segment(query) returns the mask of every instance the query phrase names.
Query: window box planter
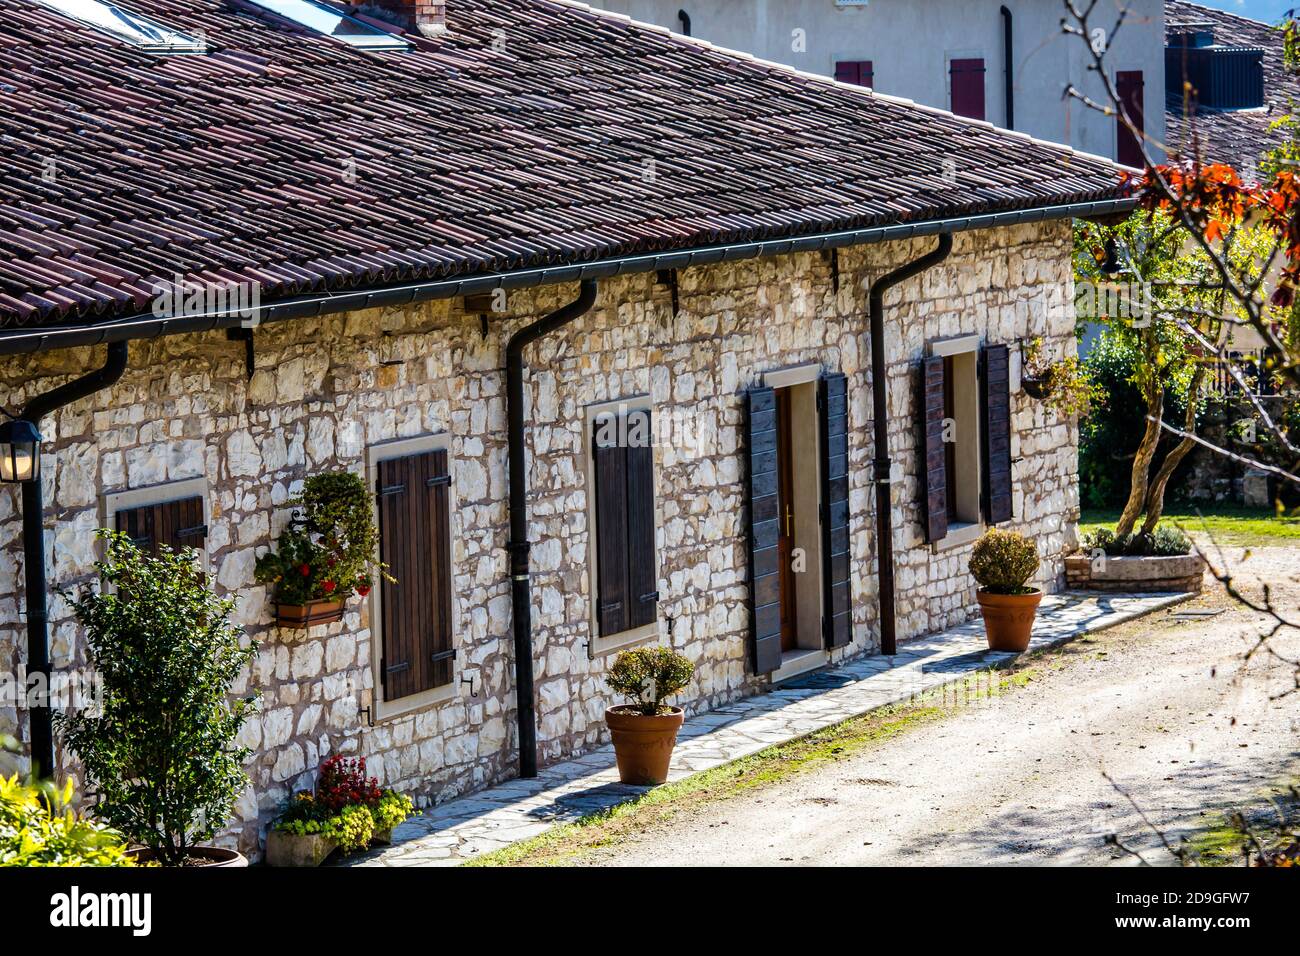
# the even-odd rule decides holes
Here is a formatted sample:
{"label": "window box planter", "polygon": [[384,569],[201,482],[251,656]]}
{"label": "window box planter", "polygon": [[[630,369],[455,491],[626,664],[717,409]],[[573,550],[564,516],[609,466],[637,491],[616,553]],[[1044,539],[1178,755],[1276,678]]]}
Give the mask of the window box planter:
{"label": "window box planter", "polygon": [[1083,553],[1065,557],[1065,567],[1068,585],[1072,588],[1108,591],[1147,592],[1175,592],[1194,593],[1202,590],[1206,562],[1200,554],[1168,556],[1101,556],[1093,557]]}
{"label": "window box planter", "polygon": [[320,834],[299,835],[273,829],[268,832],[266,850],[266,862],[268,866],[283,867],[317,867],[339,846],[336,841]]}
{"label": "window box planter", "polygon": [[276,623],[281,627],[298,628],[307,628],[317,625],[337,622],[343,619],[344,601],[319,599],[303,604],[292,604],[276,603],[275,608]]}

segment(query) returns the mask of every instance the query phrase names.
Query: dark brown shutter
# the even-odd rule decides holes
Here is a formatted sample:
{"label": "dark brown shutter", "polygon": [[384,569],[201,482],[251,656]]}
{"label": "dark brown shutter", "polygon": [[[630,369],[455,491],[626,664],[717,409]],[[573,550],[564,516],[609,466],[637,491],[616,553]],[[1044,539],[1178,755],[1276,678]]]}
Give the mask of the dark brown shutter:
{"label": "dark brown shutter", "polygon": [[627,584],[628,612],[627,627],[632,630],[657,621],[657,572],[655,536],[655,507],[653,477],[653,422],[650,410],[638,410],[628,413],[627,420],[626,474],[627,478]]}
{"label": "dark brown shutter", "polygon": [[778,492],[776,410],[775,394],[772,388],[755,388],[748,392],[748,469],[751,602],[751,658],[756,673],[768,673],[778,668],[781,662],[781,638],[778,539]]}
{"label": "dark brown shutter", "polygon": [[983,389],[982,404],[984,408],[984,490],[986,519],[991,525],[1009,520],[1012,514],[1011,433],[1009,386],[1009,350],[1005,344],[984,346],[983,355]]}
{"label": "dark brown shutter", "polygon": [[120,510],[115,513],[115,529],[124,533],[143,551],[157,555],[161,546],[179,549],[183,547],[202,548],[207,535],[202,496],[193,496],[173,501]]}
{"label": "dark brown shutter", "polygon": [[923,458],[920,479],[923,490],[926,540],[931,543],[942,540],[948,534],[946,452],[944,443],[945,397],[945,362],[943,356],[931,356],[923,359],[921,407],[923,432]]}
{"label": "dark brown shutter", "polygon": [[873,86],[873,61],[837,61],[835,65],[835,79],[843,83],[868,87]]}
{"label": "dark brown shutter", "polygon": [[616,414],[600,415],[593,424],[593,444],[595,485],[597,585],[597,623],[601,636],[612,636],[628,629],[629,609],[627,498],[627,450],[619,443],[619,432],[623,424]]}
{"label": "dark brown shutter", "polygon": [[380,556],[394,580],[381,583],[381,618],[383,657],[381,671],[385,700],[393,701],[450,683],[453,676],[454,651],[451,636],[451,596],[448,456],[445,449],[382,461],[377,467],[381,546]]}
{"label": "dark brown shutter", "polygon": [[847,379],[843,373],[829,373],[822,378],[819,386],[820,440],[822,455],[821,467],[822,535],[822,565],[824,588],[823,630],[826,646],[833,648],[847,645],[851,639],[848,478],[847,430]]}

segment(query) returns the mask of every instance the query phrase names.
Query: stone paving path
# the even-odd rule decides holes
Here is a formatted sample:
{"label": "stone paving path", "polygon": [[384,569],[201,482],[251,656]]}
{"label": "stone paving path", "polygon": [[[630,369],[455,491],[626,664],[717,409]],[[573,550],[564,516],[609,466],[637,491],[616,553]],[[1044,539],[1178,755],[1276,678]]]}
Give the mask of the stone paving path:
{"label": "stone paving path", "polygon": [[[958,627],[903,644],[895,657],[869,656],[793,679],[768,692],[687,719],[672,761],[670,780],[677,780],[799,737],[1014,659],[1013,653],[987,651],[980,619]],[[410,866],[457,865],[473,857],[538,835],[555,826],[636,798],[650,788],[620,784],[611,746],[605,746],[582,757],[546,768],[533,780],[515,779],[438,806],[408,820],[394,831],[393,845],[341,861],[347,866]],[[1045,597],[1035,624],[1032,650],[1050,647],[1187,600],[1192,595],[1067,593]]]}

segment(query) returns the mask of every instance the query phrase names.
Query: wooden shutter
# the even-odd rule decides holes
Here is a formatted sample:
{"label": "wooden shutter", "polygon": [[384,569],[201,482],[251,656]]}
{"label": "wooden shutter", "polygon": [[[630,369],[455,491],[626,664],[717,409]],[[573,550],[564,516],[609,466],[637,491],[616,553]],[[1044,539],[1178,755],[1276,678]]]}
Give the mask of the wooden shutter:
{"label": "wooden shutter", "polygon": [[1010,520],[1012,513],[1011,433],[1009,386],[1009,350],[1005,344],[986,345],[983,351],[983,390],[982,403],[984,410],[984,491],[986,520],[992,524]]}
{"label": "wooden shutter", "polygon": [[381,558],[394,580],[381,583],[381,618],[383,658],[380,670],[385,700],[392,701],[448,684],[453,678],[454,651],[451,633],[451,595],[448,455],[444,449],[381,461],[377,467]]}
{"label": "wooden shutter", "polygon": [[985,119],[985,68],[983,58],[955,59],[950,61],[951,109],[954,114],[980,120]]}
{"label": "wooden shutter", "polygon": [[945,362],[943,356],[930,356],[923,359],[922,378],[921,411],[923,434],[923,452],[921,482],[925,507],[925,522],[926,540],[932,544],[941,540],[948,534],[946,452],[943,439],[945,412]]}
{"label": "wooden shutter", "polygon": [[[1142,71],[1117,71],[1116,76],[1116,91],[1120,104],[1139,133],[1144,132],[1144,80]],[[1141,168],[1145,165],[1142,153],[1141,143],[1125,124],[1122,117],[1117,114],[1117,161],[1124,165]]]}
{"label": "wooden shutter", "polygon": [[835,65],[835,79],[840,82],[872,88],[874,81],[872,61],[837,61]]}
{"label": "wooden shutter", "polygon": [[826,646],[831,648],[845,646],[851,641],[849,531],[847,428],[847,379],[841,372],[824,375],[819,384],[819,403],[821,462],[821,497],[822,567],[824,592],[822,624]]}
{"label": "wooden shutter", "polygon": [[621,417],[613,414],[599,416],[593,426],[596,521],[597,599],[597,625],[601,636],[611,636],[652,623],[657,619],[657,568],[655,547],[652,416],[648,410],[634,410]]}
{"label": "wooden shutter", "polygon": [[776,411],[775,391],[770,388],[755,388],[748,392],[748,476],[751,604],[751,658],[756,674],[768,673],[779,668],[781,660],[780,584],[778,544],[779,528]]}
{"label": "wooden shutter", "polygon": [[636,410],[627,415],[629,441],[626,448],[627,502],[627,595],[629,605],[627,623],[629,629],[638,628],[657,621],[657,571],[654,515],[655,511],[653,476],[653,423],[650,410]]}
{"label": "wooden shutter", "polygon": [[203,496],[193,496],[172,501],[119,510],[115,514],[115,529],[129,536],[141,550],[156,556],[163,545],[177,550],[183,547],[203,548],[208,529],[204,521]]}

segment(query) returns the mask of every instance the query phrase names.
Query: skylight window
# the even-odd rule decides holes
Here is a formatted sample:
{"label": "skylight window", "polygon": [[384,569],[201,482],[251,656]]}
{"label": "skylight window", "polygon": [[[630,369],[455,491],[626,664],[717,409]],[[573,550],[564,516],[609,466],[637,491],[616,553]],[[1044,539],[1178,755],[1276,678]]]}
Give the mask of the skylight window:
{"label": "skylight window", "polygon": [[111,3],[100,0],[38,0],[44,5],[64,15],[110,33],[134,45],[151,52],[201,52],[204,48],[204,42]]}
{"label": "skylight window", "polygon": [[397,35],[391,34],[312,0],[251,0],[257,5],[315,31],[353,46],[368,49],[405,49],[410,45]]}

